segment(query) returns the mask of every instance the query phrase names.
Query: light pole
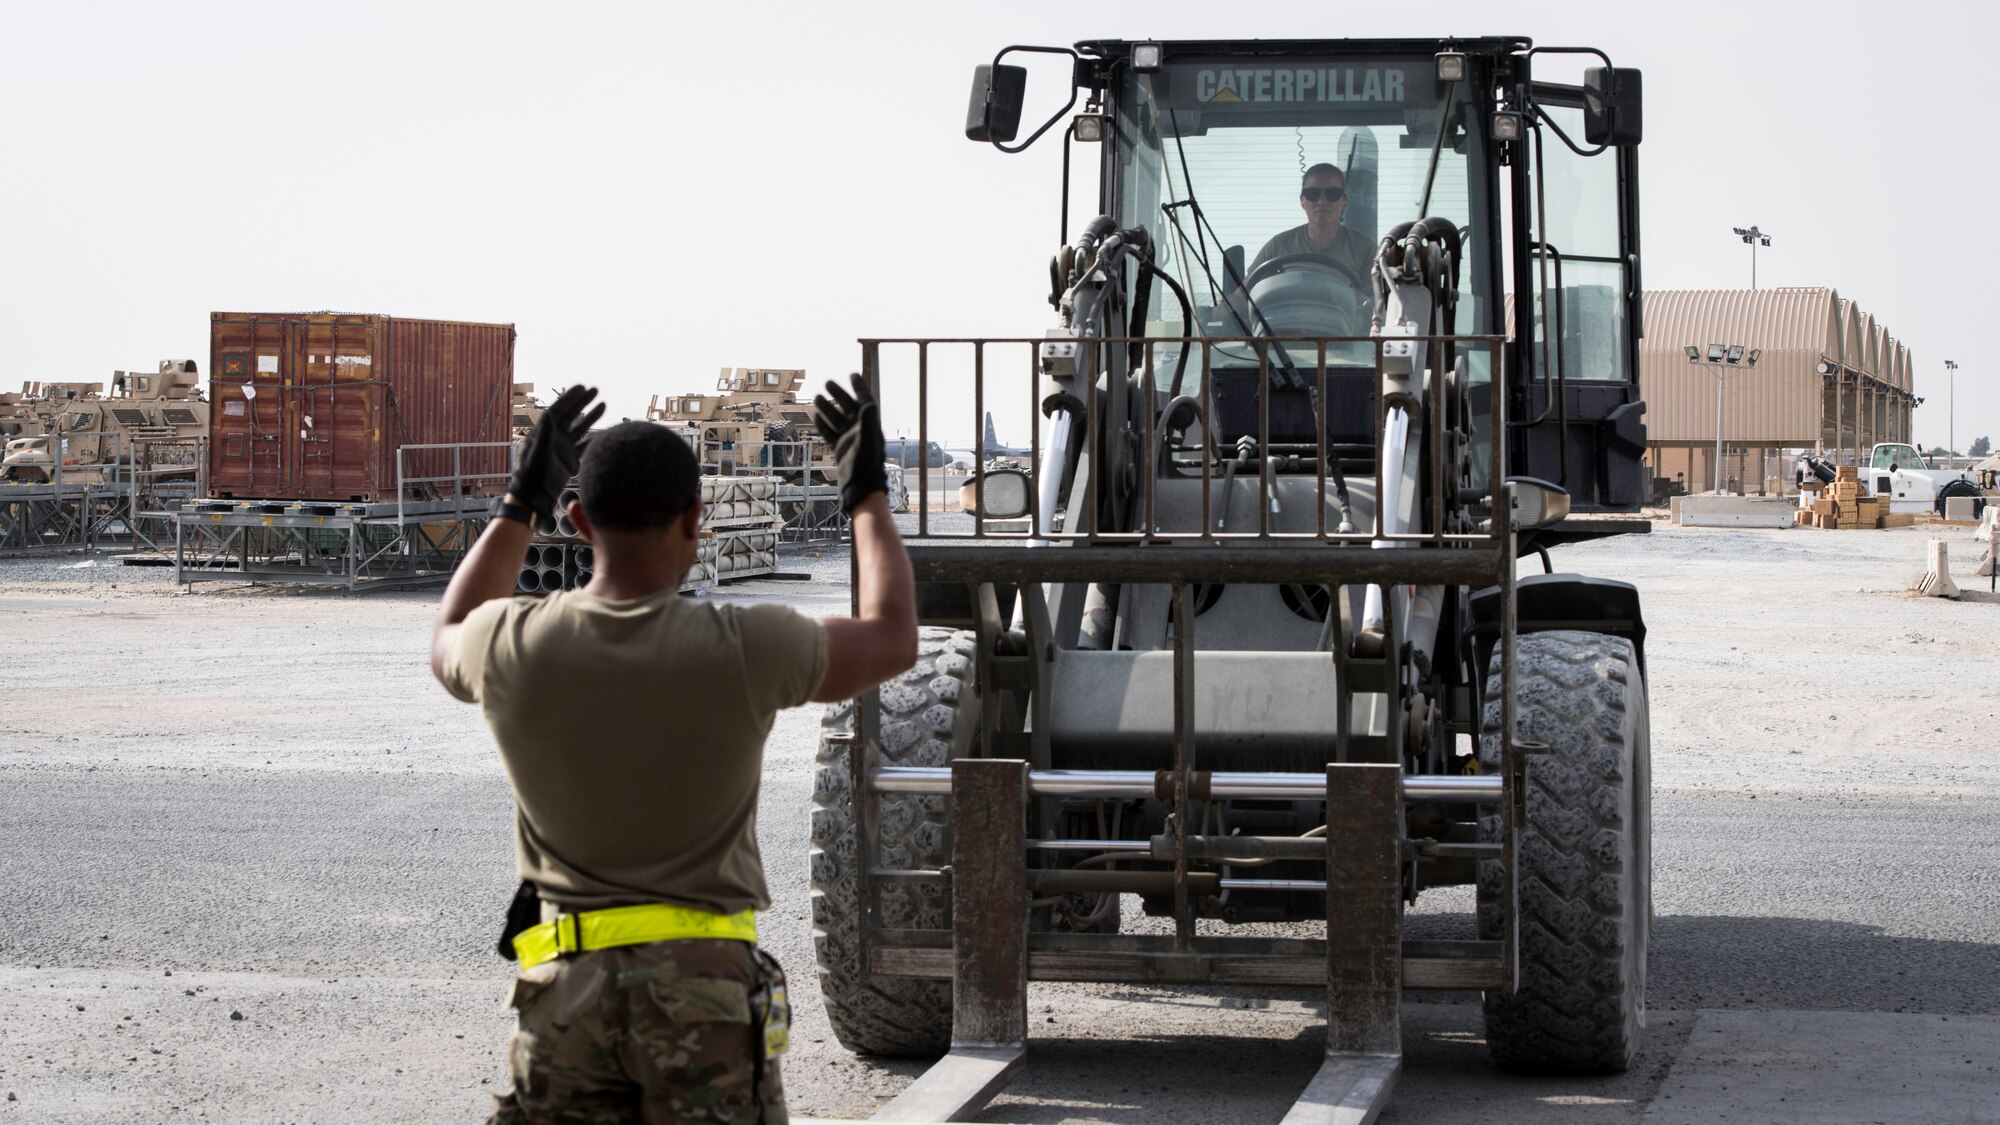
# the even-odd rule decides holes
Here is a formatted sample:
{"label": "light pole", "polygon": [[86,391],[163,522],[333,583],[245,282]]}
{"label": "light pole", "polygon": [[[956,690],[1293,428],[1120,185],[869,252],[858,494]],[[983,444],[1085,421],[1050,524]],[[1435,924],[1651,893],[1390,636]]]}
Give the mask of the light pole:
{"label": "light pole", "polygon": [[1959,365],[1954,361],[1944,361],[1948,374],[1948,433],[1947,456],[1956,457],[1955,436],[1955,372]]}
{"label": "light pole", "polygon": [[1754,368],[1761,354],[1761,349],[1749,348],[1739,344],[1712,344],[1707,344],[1706,359],[1699,347],[1693,344],[1684,345],[1684,352],[1690,362],[1708,366],[1717,379],[1716,435],[1712,476],[1712,493],[1721,495],[1724,424],[1724,393],[1728,365],[1746,364]]}
{"label": "light pole", "polygon": [[1771,237],[1763,232],[1754,224],[1748,228],[1733,228],[1733,232],[1751,247],[1752,281],[1753,292],[1757,287],[1756,274],[1756,250],[1759,245],[1767,247],[1771,245]]}

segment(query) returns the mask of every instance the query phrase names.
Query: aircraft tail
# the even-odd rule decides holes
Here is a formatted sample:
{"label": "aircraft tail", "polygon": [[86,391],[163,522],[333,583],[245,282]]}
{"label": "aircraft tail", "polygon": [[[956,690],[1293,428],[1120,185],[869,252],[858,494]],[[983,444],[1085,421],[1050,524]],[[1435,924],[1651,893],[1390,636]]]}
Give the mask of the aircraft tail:
{"label": "aircraft tail", "polygon": [[1001,447],[996,431],[991,412],[987,411],[985,415],[984,426],[984,445],[989,454]]}

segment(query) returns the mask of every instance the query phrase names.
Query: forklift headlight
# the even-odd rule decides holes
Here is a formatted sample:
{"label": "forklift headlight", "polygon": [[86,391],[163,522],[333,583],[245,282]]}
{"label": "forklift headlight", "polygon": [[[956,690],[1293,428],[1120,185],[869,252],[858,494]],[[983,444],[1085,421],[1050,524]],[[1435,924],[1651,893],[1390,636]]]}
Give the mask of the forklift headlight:
{"label": "forklift headlight", "polygon": [[1570,496],[1561,486],[1532,477],[1517,476],[1506,478],[1506,490],[1511,498],[1512,524],[1518,529],[1530,529],[1547,526],[1566,518],[1570,509]]}
{"label": "forklift headlight", "polygon": [[1133,71],[1140,73],[1151,73],[1161,70],[1163,55],[1162,46],[1158,43],[1149,42],[1135,44],[1132,50],[1131,60]]}
{"label": "forklift headlight", "polygon": [[1442,82],[1451,82],[1462,81],[1466,75],[1466,54],[1455,51],[1443,51],[1435,55],[1436,73],[1437,79]]}
{"label": "forklift headlight", "polygon": [[1092,143],[1103,142],[1105,135],[1105,119],[1103,115],[1092,113],[1082,113],[1073,118],[1074,136],[1078,142]]}
{"label": "forklift headlight", "polygon": [[1494,114],[1491,121],[1491,135],[1493,140],[1504,142],[1521,140],[1524,130],[1524,120],[1520,113],[1509,111],[1501,111]]}

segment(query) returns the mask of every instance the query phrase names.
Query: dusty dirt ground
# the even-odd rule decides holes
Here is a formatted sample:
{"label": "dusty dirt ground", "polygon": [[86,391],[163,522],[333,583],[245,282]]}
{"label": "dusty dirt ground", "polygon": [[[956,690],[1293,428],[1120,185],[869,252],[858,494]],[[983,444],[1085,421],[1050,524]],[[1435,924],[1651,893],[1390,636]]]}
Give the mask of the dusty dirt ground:
{"label": "dusty dirt ground", "polygon": [[[71,556],[0,563],[0,867],[11,901],[0,935],[0,1121],[477,1121],[502,1083],[507,967],[490,948],[512,882],[508,793],[476,710],[453,703],[429,678],[424,659],[436,593],[365,595],[207,584],[183,594],[163,571]],[[1908,595],[1932,532],[1688,531],[1656,525],[1656,533],[1559,550],[1557,566],[1638,582],[1645,598],[1654,731],[1657,914],[1647,1047],[1634,1071],[1614,1078],[1560,1081],[1503,1077],[1485,1061],[1476,997],[1428,996],[1404,1004],[1407,1065],[1385,1122],[1704,1120],[1723,1110],[1687,1048],[1703,1013],[1768,1013],[1774,1024],[1821,1012],[1936,1019],[2000,1014],[2000,615],[1965,532],[1950,533],[1963,602]],[[1013,1122],[1278,1120],[1317,1066],[1323,1016],[1313,994],[1037,985],[1030,1066],[981,1119]],[[795,1116],[867,1116],[922,1068],[849,1056],[830,1036],[812,976],[804,835],[817,713],[782,715],[769,746],[759,832],[776,899],[762,931],[793,977],[797,1020],[785,1074]],[[845,612],[846,558],[839,550],[785,557],[812,582],[747,582],[712,597],[783,600],[813,614]],[[1792,1064],[1844,1074],[1857,1052],[1894,1052],[1902,1033],[1862,1022]],[[1470,894],[1425,896],[1410,923],[1419,937],[1469,933]],[[1934,1120],[1910,1091],[1887,1117],[1864,1105],[1855,1119]],[[1928,1103],[1969,1121],[2000,1099]],[[681,701],[663,684],[662,723]],[[1731,1121],[1766,1120],[1732,1103]]]}

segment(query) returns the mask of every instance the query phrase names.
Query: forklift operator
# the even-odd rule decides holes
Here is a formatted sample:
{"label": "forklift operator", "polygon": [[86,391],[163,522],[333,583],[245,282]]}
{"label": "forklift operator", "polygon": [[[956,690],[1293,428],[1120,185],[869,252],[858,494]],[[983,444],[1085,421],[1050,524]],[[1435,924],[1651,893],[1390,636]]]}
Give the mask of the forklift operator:
{"label": "forklift operator", "polygon": [[[604,406],[584,415],[595,390],[572,387],[540,418],[492,519],[451,580],[433,633],[430,668],[453,697],[480,704],[514,792],[517,892],[500,947],[521,968],[509,1002],[518,1019],[509,1054],[514,1089],[498,1099],[493,1122],[785,1122],[779,1067],[789,1016],[782,970],[756,943],[755,912],[771,905],[754,829],[766,739],[778,709],[848,699],[910,668],[918,652],[912,570],[885,503],[886,473],[878,409],[869,383],[857,375],[852,396],[833,384],[816,402],[816,423],[838,459],[842,505],[852,514],[859,615],[816,620],[776,604],[725,604],[680,596],[701,535],[700,467],[685,441],[664,425],[627,421],[583,440]],[[536,522],[552,527],[555,501],[575,473],[581,498],[567,512],[597,554],[589,585],[543,598],[510,597]]]}
{"label": "forklift operator", "polygon": [[1250,268],[1251,274],[1267,261],[1286,255],[1311,253],[1328,257],[1352,270],[1356,281],[1366,281],[1374,249],[1363,236],[1340,224],[1347,205],[1344,174],[1331,163],[1318,163],[1308,169],[1302,178],[1300,205],[1307,218],[1307,223],[1282,232],[1269,240],[1257,255]]}

